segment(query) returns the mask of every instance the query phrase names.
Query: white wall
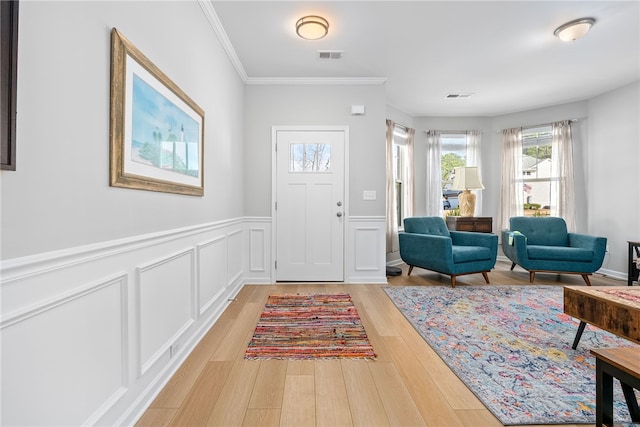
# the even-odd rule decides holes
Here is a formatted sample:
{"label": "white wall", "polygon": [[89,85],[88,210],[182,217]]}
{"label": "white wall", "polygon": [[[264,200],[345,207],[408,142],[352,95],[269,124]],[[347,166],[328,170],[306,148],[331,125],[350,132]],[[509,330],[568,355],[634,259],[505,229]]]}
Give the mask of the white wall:
{"label": "white wall", "polygon": [[[17,116],[17,171],[2,173],[2,258],[7,259],[102,241],[241,216],[243,212],[243,173],[241,163],[236,160],[243,156],[242,138],[243,87],[197,2],[87,2],[30,1],[21,3],[20,14]],[[117,28],[205,111],[205,197],[192,197],[109,187],[109,131],[110,33],[112,26]]]}
{"label": "white wall", "polygon": [[[385,85],[250,85],[246,87],[245,170],[245,200],[246,214],[252,216],[267,216],[271,214],[271,126],[306,125],[349,126],[350,147],[349,160],[350,181],[349,186],[350,199],[348,208],[351,215],[360,216],[376,216],[385,215]],[[366,116],[350,116],[350,105],[365,105]],[[361,194],[365,190],[377,190],[377,201],[364,201]]]}
{"label": "white wall", "polygon": [[[198,2],[89,2],[21,1],[20,14],[17,116],[17,171],[0,171],[2,196],[1,217],[1,273],[2,425],[131,425],[237,292],[245,276],[258,280],[269,273],[264,262],[268,237],[258,221],[244,219],[243,146],[244,87]],[[114,26],[205,110],[205,197],[194,197],[109,187],[110,31]]]}
{"label": "white wall", "polygon": [[386,119],[391,119],[397,124],[407,127],[411,128],[415,128],[414,121],[414,117],[407,113],[394,107],[387,105]]}
{"label": "white wall", "polygon": [[[250,85],[246,87],[245,109],[245,202],[246,214],[254,218],[270,219],[272,206],[271,182],[272,149],[271,126],[349,126],[349,183],[349,200],[345,207],[346,221],[345,238],[345,281],[351,283],[367,283],[386,282],[384,238],[385,220],[385,154],[385,86],[381,84],[343,85]],[[350,116],[351,105],[365,105],[366,116]],[[363,200],[364,190],[375,190],[378,198],[374,201]],[[270,229],[264,232],[270,234]]]}
{"label": "white wall", "polygon": [[588,224],[587,232],[608,237],[609,253],[603,266],[603,271],[613,275],[621,273],[626,278],[628,241],[640,241],[640,81],[591,99],[588,103],[589,124],[588,129],[588,150],[586,158],[588,169],[586,176]]}

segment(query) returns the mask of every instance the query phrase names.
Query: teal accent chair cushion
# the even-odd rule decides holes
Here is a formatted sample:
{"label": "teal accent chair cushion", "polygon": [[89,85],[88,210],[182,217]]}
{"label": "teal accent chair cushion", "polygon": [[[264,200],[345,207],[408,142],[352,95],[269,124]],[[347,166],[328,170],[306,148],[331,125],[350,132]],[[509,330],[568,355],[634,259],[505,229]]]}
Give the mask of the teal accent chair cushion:
{"label": "teal accent chair cushion", "polygon": [[600,268],[605,257],[607,238],[568,232],[565,219],[557,217],[531,217],[519,216],[510,218],[510,230],[502,230],[502,248],[504,253],[512,262],[511,270],[518,265],[530,272],[530,283],[534,282],[535,272],[553,272],[558,273],[581,274],[585,282],[590,285],[588,276]]}
{"label": "teal accent chair cushion", "polygon": [[404,219],[404,231],[399,234],[399,245],[401,258],[409,267],[409,276],[415,266],[445,274],[451,275],[451,285],[456,286],[456,276],[475,273],[482,273],[485,280],[489,284],[488,272],[494,268],[497,256],[498,236],[494,234],[456,231],[449,231],[442,217],[413,217]]}

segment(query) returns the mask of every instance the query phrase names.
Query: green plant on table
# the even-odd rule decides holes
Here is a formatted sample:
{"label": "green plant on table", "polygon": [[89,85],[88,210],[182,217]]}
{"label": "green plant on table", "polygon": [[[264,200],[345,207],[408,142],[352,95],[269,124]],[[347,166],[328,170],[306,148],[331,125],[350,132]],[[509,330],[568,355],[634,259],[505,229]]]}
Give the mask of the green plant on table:
{"label": "green plant on table", "polygon": [[447,211],[446,210],[446,215],[449,216],[460,216],[460,208],[461,207],[457,206],[456,207]]}

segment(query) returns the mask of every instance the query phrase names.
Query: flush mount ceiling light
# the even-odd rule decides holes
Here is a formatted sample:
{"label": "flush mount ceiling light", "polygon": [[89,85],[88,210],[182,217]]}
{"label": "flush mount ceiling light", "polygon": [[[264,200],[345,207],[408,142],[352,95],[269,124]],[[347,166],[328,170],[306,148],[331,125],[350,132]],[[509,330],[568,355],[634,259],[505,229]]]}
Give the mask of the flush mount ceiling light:
{"label": "flush mount ceiling light", "polygon": [[310,16],[305,16],[299,19],[296,24],[296,33],[302,38],[309,40],[317,40],[326,36],[328,32],[329,24],[327,20],[319,16],[309,15]]}
{"label": "flush mount ceiling light", "polygon": [[574,41],[582,37],[587,34],[587,33],[594,24],[596,22],[594,18],[581,18],[566,23],[557,28],[554,32],[554,36],[555,35],[565,42],[570,41]]}

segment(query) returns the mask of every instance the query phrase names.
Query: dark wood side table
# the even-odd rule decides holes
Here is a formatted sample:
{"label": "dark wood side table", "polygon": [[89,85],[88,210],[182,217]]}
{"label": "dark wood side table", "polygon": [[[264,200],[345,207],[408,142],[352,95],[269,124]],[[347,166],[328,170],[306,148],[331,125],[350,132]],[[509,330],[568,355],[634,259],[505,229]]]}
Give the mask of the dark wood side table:
{"label": "dark wood side table", "polygon": [[[628,286],[631,286],[633,281],[640,281],[639,274],[639,269],[636,267],[635,260],[640,257],[640,242],[628,241],[628,278],[627,282]],[[634,251],[635,253],[635,259],[634,258]]]}
{"label": "dark wood side table", "polygon": [[447,216],[446,219],[447,228],[452,231],[466,231],[475,232],[492,233],[492,217],[473,217],[451,216]]}
{"label": "dark wood side table", "polygon": [[640,350],[636,347],[622,348],[592,349],[591,353],[596,359],[596,426],[613,426],[613,377],[620,381],[631,418],[634,423],[640,422],[640,411],[633,388],[640,390]]}

